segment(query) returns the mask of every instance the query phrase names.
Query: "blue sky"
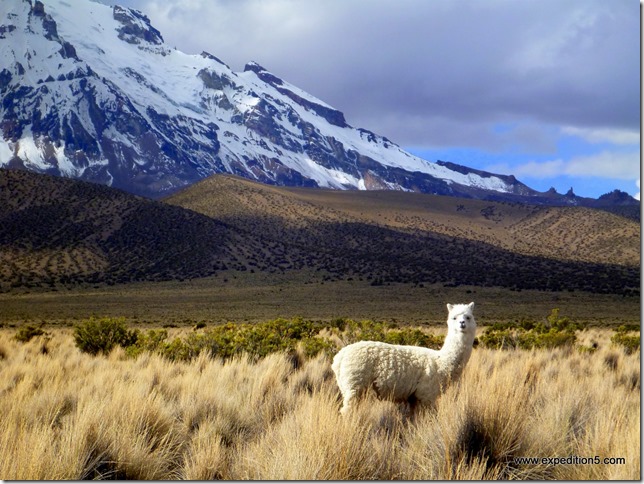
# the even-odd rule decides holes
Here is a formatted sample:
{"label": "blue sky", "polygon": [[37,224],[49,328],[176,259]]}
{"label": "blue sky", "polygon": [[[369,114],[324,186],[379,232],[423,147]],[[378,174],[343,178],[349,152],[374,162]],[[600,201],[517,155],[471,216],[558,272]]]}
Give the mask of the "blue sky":
{"label": "blue sky", "polygon": [[298,0],[121,0],[120,4],[143,10],[170,45],[193,55],[207,50],[238,71],[251,60],[345,113],[348,124],[380,133],[410,151],[431,161],[439,159],[498,173],[511,174],[534,189],[545,191],[551,187],[565,193],[571,186],[578,195],[596,197],[617,188],[634,195],[639,193],[640,165],[640,1],[636,0],[327,0],[315,2]]}
{"label": "blue sky", "polygon": [[[618,189],[635,196],[639,190],[639,181],[640,148],[639,137],[634,134],[616,138],[617,133],[608,133],[578,132],[553,128],[552,139],[553,146],[547,149],[532,149],[523,145],[511,135],[507,134],[508,146],[499,150],[488,150],[467,146],[427,148],[407,147],[408,151],[425,159],[451,161],[466,160],[465,165],[495,173],[513,174],[522,182],[539,191],[545,191],[553,187],[560,193],[566,193],[571,187],[576,194],[595,198],[614,189]],[[506,126],[497,127],[499,133],[505,133]],[[506,131],[509,133],[522,127],[518,125]]]}

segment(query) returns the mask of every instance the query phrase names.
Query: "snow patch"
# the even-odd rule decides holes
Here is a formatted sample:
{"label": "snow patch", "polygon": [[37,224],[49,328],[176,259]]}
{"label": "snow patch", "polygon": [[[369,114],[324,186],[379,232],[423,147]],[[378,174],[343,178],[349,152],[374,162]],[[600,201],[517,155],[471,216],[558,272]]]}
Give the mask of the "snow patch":
{"label": "snow patch", "polygon": [[5,140],[0,139],[0,166],[4,166],[7,165],[14,155],[13,144]]}
{"label": "snow patch", "polygon": [[74,177],[79,175],[81,171],[73,163],[65,154],[65,147],[63,143],[60,147],[55,147],[54,151],[58,166],[61,173],[65,176],[70,177]]}
{"label": "snow patch", "polygon": [[310,159],[306,158],[303,163],[302,169],[300,170],[302,174],[316,181],[321,187],[335,188],[358,187],[359,183],[359,179],[342,171],[328,168],[322,166]]}
{"label": "snow patch", "polygon": [[23,136],[18,142],[18,147],[17,156],[25,161],[25,164],[29,164],[38,169],[43,171],[51,167],[45,162],[42,150],[37,144],[35,139],[34,139],[30,130],[23,135]]}

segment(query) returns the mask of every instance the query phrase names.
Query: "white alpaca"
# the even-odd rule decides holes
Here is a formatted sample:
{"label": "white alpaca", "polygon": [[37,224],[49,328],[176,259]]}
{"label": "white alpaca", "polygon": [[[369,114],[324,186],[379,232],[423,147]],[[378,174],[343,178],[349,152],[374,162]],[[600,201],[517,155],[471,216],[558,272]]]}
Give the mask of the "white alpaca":
{"label": "white alpaca", "polygon": [[474,303],[467,304],[446,304],[449,312],[448,321],[448,332],[441,350],[434,350],[422,347],[397,345],[371,341],[362,341],[346,346],[335,355],[332,366],[343,400],[342,414],[346,414],[357,397],[372,386],[379,397],[392,399],[396,401],[408,401],[412,406],[416,403],[425,404],[432,404],[449,383],[459,378],[471,354],[476,330],[476,324],[473,314]]}

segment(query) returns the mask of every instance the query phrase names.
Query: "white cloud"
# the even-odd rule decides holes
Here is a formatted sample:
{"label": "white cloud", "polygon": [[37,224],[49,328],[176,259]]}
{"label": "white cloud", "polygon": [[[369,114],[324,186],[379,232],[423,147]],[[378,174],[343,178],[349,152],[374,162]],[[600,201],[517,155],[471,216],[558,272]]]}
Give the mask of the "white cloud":
{"label": "white cloud", "polygon": [[638,179],[640,162],[639,151],[626,152],[606,150],[592,155],[574,157],[568,160],[558,159],[543,161],[530,161],[512,166],[506,163],[501,163],[488,166],[486,170],[496,173],[511,173],[520,178],[524,177],[544,179],[562,176],[589,177],[598,177],[610,179],[631,180]]}
{"label": "white cloud", "polygon": [[640,131],[623,129],[611,129],[607,128],[603,129],[581,128],[568,126],[561,129],[562,133],[565,134],[579,137],[591,143],[598,143],[607,142],[618,145],[623,145],[640,144]]}
{"label": "white cloud", "polygon": [[638,190],[638,192],[634,195],[633,195],[635,199],[640,200],[640,192],[641,188],[640,185],[640,179],[637,179],[636,183]]}
{"label": "white cloud", "polygon": [[639,174],[640,164],[640,155],[639,150],[628,152],[606,150],[596,154],[585,156],[575,157],[565,163],[564,174],[576,176],[589,176],[602,177],[616,179],[636,179]]}

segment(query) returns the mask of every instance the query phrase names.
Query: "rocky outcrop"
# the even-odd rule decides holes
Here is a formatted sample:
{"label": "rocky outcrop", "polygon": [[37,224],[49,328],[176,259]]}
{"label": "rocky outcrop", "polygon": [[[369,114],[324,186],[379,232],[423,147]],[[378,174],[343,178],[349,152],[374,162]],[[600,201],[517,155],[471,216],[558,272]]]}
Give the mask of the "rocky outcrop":
{"label": "rocky outcrop", "polygon": [[132,44],[140,44],[144,42],[156,45],[162,45],[164,41],[159,31],[151,26],[149,18],[136,10],[128,9],[117,5],[113,7],[113,18],[122,24],[118,31],[118,38]]}

